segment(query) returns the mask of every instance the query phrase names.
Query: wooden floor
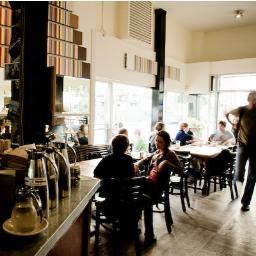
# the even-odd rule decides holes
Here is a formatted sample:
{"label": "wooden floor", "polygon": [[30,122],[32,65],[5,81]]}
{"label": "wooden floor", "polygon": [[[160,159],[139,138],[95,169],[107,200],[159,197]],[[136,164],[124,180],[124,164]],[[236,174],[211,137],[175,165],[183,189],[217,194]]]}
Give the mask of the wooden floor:
{"label": "wooden floor", "polygon": [[[157,238],[157,243],[150,248],[143,248],[142,255],[149,256],[228,256],[256,256],[256,201],[255,194],[251,207],[251,211],[245,213],[240,211],[240,197],[231,203],[229,189],[223,189],[225,190],[212,193],[208,197],[203,197],[200,193],[194,194],[190,191],[191,204],[192,208],[188,209],[186,214],[182,212],[179,197],[174,195],[170,197],[171,206],[174,223],[172,233],[168,234],[166,229],[163,215],[156,213],[154,215],[154,227]],[[114,251],[111,234],[102,229],[100,239],[100,255],[108,256],[117,255],[135,255],[133,244],[129,243],[121,238]],[[238,183],[240,193],[243,187]],[[144,237],[142,230],[141,238],[142,244]],[[93,245],[93,238],[91,242]]]}

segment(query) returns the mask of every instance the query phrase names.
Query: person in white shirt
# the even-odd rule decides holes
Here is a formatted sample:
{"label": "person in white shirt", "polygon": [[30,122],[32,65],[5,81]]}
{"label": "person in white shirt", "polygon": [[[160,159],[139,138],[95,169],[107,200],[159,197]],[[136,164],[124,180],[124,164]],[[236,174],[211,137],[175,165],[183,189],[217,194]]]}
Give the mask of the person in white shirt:
{"label": "person in white shirt", "polygon": [[216,132],[210,136],[209,141],[218,142],[223,145],[231,144],[235,144],[235,140],[234,136],[230,131],[226,130],[226,122],[224,121],[219,121],[219,128]]}

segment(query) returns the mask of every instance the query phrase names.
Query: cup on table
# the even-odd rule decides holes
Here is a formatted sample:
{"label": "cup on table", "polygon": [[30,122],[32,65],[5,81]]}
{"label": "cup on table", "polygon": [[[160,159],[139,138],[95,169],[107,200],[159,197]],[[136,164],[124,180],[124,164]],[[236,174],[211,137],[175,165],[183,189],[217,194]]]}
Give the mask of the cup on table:
{"label": "cup on table", "polygon": [[180,141],[178,140],[177,139],[175,144],[177,149],[181,148],[180,147]]}

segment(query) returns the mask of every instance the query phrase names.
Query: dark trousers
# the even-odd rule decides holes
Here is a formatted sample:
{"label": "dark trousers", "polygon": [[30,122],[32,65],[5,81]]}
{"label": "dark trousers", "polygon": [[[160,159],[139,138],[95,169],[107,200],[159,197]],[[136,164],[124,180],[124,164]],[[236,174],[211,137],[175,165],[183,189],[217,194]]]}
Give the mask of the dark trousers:
{"label": "dark trousers", "polygon": [[237,155],[237,164],[236,175],[236,179],[243,181],[244,176],[245,172],[245,166],[247,161],[249,161],[248,175],[247,178],[246,184],[243,195],[241,201],[243,205],[248,205],[250,204],[254,189],[256,181],[256,148],[252,146],[248,146],[243,144],[239,144],[238,146]]}
{"label": "dark trousers", "polygon": [[157,191],[156,184],[148,180],[144,181],[143,190],[145,196],[144,203],[144,220],[145,232],[145,236],[146,238],[150,238],[154,236],[153,221],[153,205],[157,198]]}

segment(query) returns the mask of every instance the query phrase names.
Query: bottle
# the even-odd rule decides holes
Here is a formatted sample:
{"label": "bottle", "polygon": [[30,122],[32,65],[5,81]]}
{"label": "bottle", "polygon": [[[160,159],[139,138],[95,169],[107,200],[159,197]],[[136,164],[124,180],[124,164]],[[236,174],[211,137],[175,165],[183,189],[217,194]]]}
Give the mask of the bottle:
{"label": "bottle", "polygon": [[27,177],[25,177],[25,184],[30,187],[34,189],[38,193],[42,203],[42,213],[44,218],[48,219],[49,215],[49,189],[47,180],[47,176],[45,162],[43,158],[43,152],[42,152],[35,150],[28,150],[29,159],[29,163]]}

